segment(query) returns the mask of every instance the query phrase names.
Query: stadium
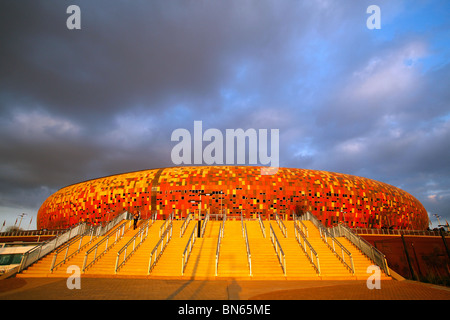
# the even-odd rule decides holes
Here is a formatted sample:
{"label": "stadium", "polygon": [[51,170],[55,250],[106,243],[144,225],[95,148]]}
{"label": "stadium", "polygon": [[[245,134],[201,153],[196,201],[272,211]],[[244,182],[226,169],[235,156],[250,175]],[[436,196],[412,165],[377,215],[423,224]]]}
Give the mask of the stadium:
{"label": "stadium", "polygon": [[124,211],[132,213],[140,212],[143,220],[156,212],[158,219],[164,219],[173,212],[175,219],[184,219],[189,212],[198,214],[199,209],[202,218],[208,212],[212,214],[225,213],[230,217],[256,218],[259,214],[263,220],[275,220],[275,212],[287,220],[308,210],[328,228],[344,221],[350,228],[397,229],[424,230],[428,227],[428,215],[421,203],[411,195],[396,187],[370,179],[351,175],[313,170],[286,168],[280,168],[273,174],[261,174],[266,168],[246,166],[195,166],[153,169],[115,175],[91,180],[64,187],[49,197],[42,205],[38,213],[37,223],[38,229],[63,229],[81,222],[88,222],[95,225],[109,221],[114,217]]}
{"label": "stadium", "polygon": [[[18,277],[67,277],[67,267],[76,267],[84,277],[134,277],[152,279],[205,280],[367,280],[369,270],[379,268],[380,279],[389,280],[405,276],[412,279],[425,272],[445,273],[446,257],[442,248],[444,237],[435,232],[426,231],[428,224],[427,212],[418,200],[403,190],[382,182],[346,174],[304,169],[243,166],[193,166],[151,169],[108,176],[78,183],[62,188],[45,200],[38,213],[38,234],[51,229],[57,234],[24,254],[16,270]],[[434,252],[440,252],[437,260],[427,267]]]}

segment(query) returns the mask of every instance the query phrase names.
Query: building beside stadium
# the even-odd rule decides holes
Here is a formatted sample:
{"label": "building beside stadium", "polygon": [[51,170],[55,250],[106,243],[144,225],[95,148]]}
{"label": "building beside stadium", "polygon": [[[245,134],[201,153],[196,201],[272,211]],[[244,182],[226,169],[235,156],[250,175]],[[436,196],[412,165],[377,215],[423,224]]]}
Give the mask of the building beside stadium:
{"label": "building beside stadium", "polygon": [[38,213],[37,222],[38,229],[56,229],[69,227],[80,222],[101,223],[108,221],[123,211],[140,212],[143,219],[156,212],[159,219],[163,219],[173,212],[176,219],[184,218],[189,213],[200,211],[202,217],[207,212],[214,215],[225,211],[229,218],[240,218],[241,214],[246,218],[256,218],[259,213],[263,219],[274,219],[275,212],[287,219],[294,215],[309,211],[328,227],[343,221],[351,227],[425,230],[428,226],[428,215],[422,204],[410,194],[394,186],[366,178],[350,175],[323,171],[289,168],[280,168],[273,174],[261,174],[262,167],[244,166],[194,166],[192,167],[175,167],[145,170],[108,176],[78,183],[62,188],[45,200]]}

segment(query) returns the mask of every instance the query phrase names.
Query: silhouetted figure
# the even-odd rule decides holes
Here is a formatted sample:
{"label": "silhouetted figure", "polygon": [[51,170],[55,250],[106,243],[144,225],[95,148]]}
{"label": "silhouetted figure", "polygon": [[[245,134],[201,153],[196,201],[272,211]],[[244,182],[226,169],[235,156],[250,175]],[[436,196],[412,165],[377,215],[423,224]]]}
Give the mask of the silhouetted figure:
{"label": "silhouetted figure", "polygon": [[138,221],[140,217],[140,212],[136,212],[133,217],[134,221],[134,230],[136,229]]}

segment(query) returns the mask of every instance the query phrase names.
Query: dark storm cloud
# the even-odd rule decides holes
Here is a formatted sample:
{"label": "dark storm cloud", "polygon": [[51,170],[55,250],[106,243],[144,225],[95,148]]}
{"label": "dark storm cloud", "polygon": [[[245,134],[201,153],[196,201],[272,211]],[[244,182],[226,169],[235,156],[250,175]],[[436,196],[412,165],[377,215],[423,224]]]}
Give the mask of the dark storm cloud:
{"label": "dark storm cloud", "polygon": [[[172,166],[170,133],[177,128],[186,128],[192,132],[194,120],[202,120],[204,128],[280,129],[280,165],[334,171],[360,175],[400,186],[420,199],[430,212],[444,214],[450,205],[448,149],[444,147],[449,136],[448,49],[443,40],[448,20],[442,14],[445,2],[413,4],[401,1],[381,1],[383,28],[374,32],[366,28],[367,3],[351,1],[136,1],[16,1],[2,2],[0,12],[0,160],[0,207],[5,208],[25,208],[36,210],[49,194],[66,185],[105,175],[156,167]],[[81,7],[81,30],[68,30],[66,9],[71,3]]]}

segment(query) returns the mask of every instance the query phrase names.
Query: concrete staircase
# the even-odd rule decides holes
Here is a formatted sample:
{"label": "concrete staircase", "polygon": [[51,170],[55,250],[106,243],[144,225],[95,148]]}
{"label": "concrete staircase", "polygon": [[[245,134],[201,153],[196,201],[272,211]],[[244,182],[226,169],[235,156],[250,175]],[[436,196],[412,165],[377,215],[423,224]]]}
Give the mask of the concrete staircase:
{"label": "concrete staircase", "polygon": [[245,240],[243,236],[242,229],[240,221],[228,221],[225,223],[224,236],[222,239],[220,251],[218,273],[218,277],[223,278],[232,278],[247,279],[250,277],[250,273]]}
{"label": "concrete staircase", "polygon": [[355,279],[355,278],[334,253],[330,249],[324,242],[321,238],[319,230],[315,227],[313,223],[309,221],[302,221],[308,229],[309,236],[308,240],[312,246],[316,251],[319,257],[320,266],[321,272],[321,278],[329,280],[342,280]]}
{"label": "concrete staircase", "polygon": [[[164,220],[156,220],[150,228],[149,226],[147,238],[142,243],[132,256],[128,258],[124,265],[118,270],[117,274],[123,276],[147,276],[149,263],[150,254],[160,238],[159,234],[160,228],[164,222]],[[172,226],[178,225],[179,221],[174,221]],[[131,246],[129,250],[133,249]]]}
{"label": "concrete staircase", "polygon": [[184,221],[174,221],[174,226],[172,238],[164,252],[151,272],[149,277],[166,278],[175,278],[179,279],[181,274],[182,260],[182,254],[185,249],[187,241],[191,234],[197,221],[191,221],[188,226],[183,236],[180,238],[180,228],[183,222]]}
{"label": "concrete staircase", "polygon": [[[197,238],[197,239],[193,248],[183,276],[183,278],[196,279],[215,279],[215,261],[218,236],[219,236],[220,221],[209,221],[207,224],[203,238]],[[181,254],[180,259],[181,261]]]}
{"label": "concrete staircase", "polygon": [[[372,265],[376,264],[372,261],[364,254],[352,243],[348,239],[344,237],[337,237],[336,239],[348,250],[351,252],[353,259],[355,271],[355,277],[359,280],[367,280],[371,273],[367,273],[367,268]],[[381,280],[389,280],[392,278],[388,276],[382,271],[381,272]]]}
{"label": "concrete staircase", "polygon": [[286,260],[286,276],[288,279],[305,280],[313,280],[318,278],[318,274],[302,249],[295,237],[294,225],[293,221],[284,221],[287,231],[287,237],[284,236],[276,221],[271,221],[272,227],[276,235],[285,254]]}
{"label": "concrete staircase", "polygon": [[273,279],[284,279],[284,273],[276,254],[269,236],[269,231],[270,221],[263,221],[265,227],[266,237],[264,238],[258,221],[248,221],[247,224],[247,229],[251,254],[252,267],[253,279],[264,279],[268,280]]}
{"label": "concrete staircase", "polygon": [[[62,264],[53,270],[53,272],[50,271],[55,253],[58,249],[56,249],[20,273],[15,276],[18,277],[68,277],[67,268],[73,265],[77,266],[82,270],[85,254],[86,252],[102,240],[109,234],[113,233],[123,225],[128,226],[129,221],[123,221],[103,236],[91,238],[91,236],[84,236],[82,240],[81,250],[68,259]],[[78,243],[75,243],[69,247],[67,256],[71,255],[78,250]],[[56,262],[57,263],[63,259],[65,252],[62,252],[58,254]]]}
{"label": "concrete staircase", "polygon": [[[183,221],[173,220],[172,238],[149,275],[148,270],[150,253],[160,239],[159,231],[164,220],[157,220],[149,228],[147,237],[121,268],[115,273],[117,253],[138,231],[143,222],[135,230],[131,227],[116,244],[109,249],[105,254],[82,274],[82,276],[163,278],[172,279],[247,279],[278,280],[282,279],[295,280],[344,280],[353,279],[366,280],[371,274],[367,273],[367,268],[375,263],[368,258],[348,240],[343,237],[336,238],[352,254],[355,271],[355,275],[344,265],[320,237],[319,231],[311,221],[302,221],[308,229],[308,240],[319,256],[321,272],[320,277],[295,238],[294,221],[282,221],[287,229],[287,238],[283,235],[276,221],[263,221],[266,237],[264,237],[258,220],[243,221],[246,226],[251,256],[252,275],[250,277],[245,239],[242,233],[241,221],[226,221],[220,249],[219,262],[216,277],[216,251],[221,221],[208,221],[203,238],[197,238],[183,275],[182,274],[182,256],[197,221],[191,221],[184,235],[180,238],[180,229]],[[83,249],[51,273],[50,268],[52,264],[54,253],[49,254],[16,276],[19,277],[68,277],[67,266],[76,265],[82,268],[86,252],[101,241],[103,237],[96,238],[89,244],[90,237],[86,236],[82,241]],[[285,275],[270,238],[270,226],[271,226],[285,254],[286,270]],[[78,244],[69,248],[69,254],[78,249]],[[62,259],[63,253],[59,253],[57,262]],[[382,279],[392,279],[382,273]],[[131,224],[126,220],[127,225],[128,228]]]}
{"label": "concrete staircase", "polygon": [[[20,277],[24,278],[29,277],[66,277],[70,275],[67,272],[67,267],[71,265],[77,265],[81,269],[83,264],[84,254],[93,245],[103,239],[103,236],[97,237],[92,241],[90,245],[87,245],[87,243],[92,240],[90,236],[84,236],[82,240],[81,248],[84,248],[81,251],[70,258],[66,260],[66,262],[60,265],[56,268],[52,272],[50,271],[54,257],[54,252],[47,255],[20,273],[15,276],[20,278]],[[78,244],[70,246],[69,248],[67,256],[71,255],[78,250]],[[56,263],[62,260],[65,254],[65,251],[58,254]]]}
{"label": "concrete staircase", "polygon": [[135,229],[131,226],[124,234],[114,245],[110,247],[106,253],[91,266],[84,271],[84,275],[91,275],[100,276],[98,275],[107,276],[111,276],[115,274],[115,265],[117,256],[117,252],[136,234],[138,233],[142,222],[140,221]]}

